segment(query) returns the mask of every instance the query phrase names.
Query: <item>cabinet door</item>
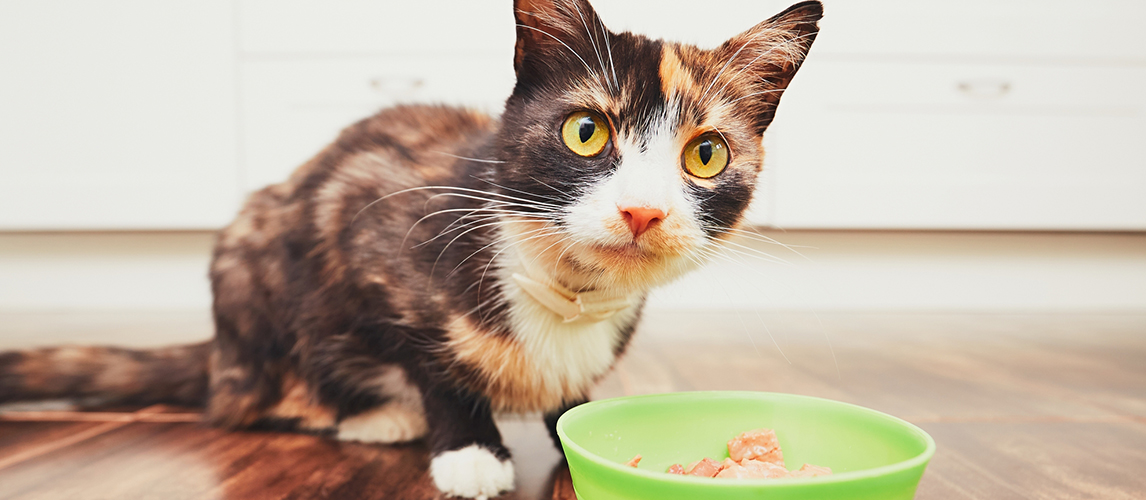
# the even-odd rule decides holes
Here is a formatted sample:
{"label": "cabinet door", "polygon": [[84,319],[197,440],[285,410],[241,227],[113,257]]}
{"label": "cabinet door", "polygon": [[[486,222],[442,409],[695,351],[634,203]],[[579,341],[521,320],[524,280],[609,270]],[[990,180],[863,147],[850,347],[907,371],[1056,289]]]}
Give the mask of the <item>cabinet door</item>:
{"label": "cabinet door", "polygon": [[158,2],[143,0],[60,1],[8,0],[0,3],[0,229],[169,229],[218,227],[232,217],[237,206],[236,65],[232,7],[230,1]]}
{"label": "cabinet door", "polygon": [[280,61],[250,61],[243,64],[242,73],[244,185],[248,191],[285,180],[288,174],[335,139],[340,130],[386,107],[399,103],[439,103],[464,106],[499,115],[514,83],[511,54],[504,57],[475,56],[458,57],[405,55],[345,58],[330,60],[291,59]]}
{"label": "cabinet door", "polygon": [[1146,230],[1146,96],[1146,69],[1133,67],[950,64],[817,61],[810,59],[784,98],[775,127],[775,225],[790,228]]}

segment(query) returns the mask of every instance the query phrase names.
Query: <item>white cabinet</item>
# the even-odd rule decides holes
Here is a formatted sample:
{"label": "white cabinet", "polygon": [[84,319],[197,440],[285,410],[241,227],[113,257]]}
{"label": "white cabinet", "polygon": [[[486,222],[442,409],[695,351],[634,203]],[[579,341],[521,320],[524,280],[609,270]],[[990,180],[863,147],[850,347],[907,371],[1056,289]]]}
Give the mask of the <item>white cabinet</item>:
{"label": "white cabinet", "polygon": [[336,59],[351,56],[387,54],[411,54],[454,57],[464,54],[480,54],[503,53],[512,56],[515,37],[512,0],[465,0],[431,1],[377,0],[237,0],[240,29],[240,49],[248,56],[306,57]]}
{"label": "white cabinet", "polygon": [[[1146,230],[1146,140],[1142,88],[1146,88],[1146,3],[1126,0],[1071,1],[997,0],[827,0],[823,30],[808,62],[785,97],[772,131],[764,139],[769,153],[752,221],[784,228]],[[340,128],[394,101],[435,101],[468,104],[496,111],[513,84],[509,63],[514,32],[507,0],[486,0],[448,4],[302,0],[240,0],[245,190],[278,180],[329,142]],[[787,0],[712,0],[699,11],[693,0],[630,1],[596,0],[593,4],[611,28],[713,46],[794,3]]]}
{"label": "white cabinet", "polygon": [[57,1],[8,0],[0,3],[0,229],[84,229],[205,228],[221,226],[233,216],[238,203],[235,51],[231,1],[203,0],[176,3],[139,0]]}
{"label": "white cabinet", "polygon": [[765,223],[781,228],[1051,230],[1146,230],[1146,29],[1146,2],[1122,0],[1080,1],[975,0],[955,1],[880,0],[829,2],[816,46],[785,96],[769,135],[773,145],[765,178],[772,197]]}
{"label": "white cabinet", "polygon": [[245,167],[243,187],[249,191],[282,181],[296,168],[332,141],[341,129],[385,107],[398,103],[429,102],[468,106],[498,115],[514,84],[511,52],[503,57],[482,56],[429,58],[407,55],[318,59],[257,60],[245,62],[242,67],[243,154]]}
{"label": "white cabinet", "polygon": [[[231,219],[243,194],[282,179],[333,139],[340,129],[386,106],[402,102],[439,102],[468,105],[496,113],[512,87],[513,20],[511,0],[400,1],[396,0],[206,0],[178,3],[131,0],[0,1],[0,229],[166,229],[219,227]],[[753,222],[785,228],[1146,230],[1146,3],[1139,0],[826,0],[826,14],[813,53],[788,92],[765,142],[768,153]],[[610,28],[712,46],[784,9],[791,0],[595,0],[594,5]]]}
{"label": "white cabinet", "polygon": [[787,228],[1132,230],[1146,228],[1146,93],[1146,67],[951,64],[933,63],[895,63],[823,60],[805,66],[795,86],[786,94],[775,135],[773,224]]}

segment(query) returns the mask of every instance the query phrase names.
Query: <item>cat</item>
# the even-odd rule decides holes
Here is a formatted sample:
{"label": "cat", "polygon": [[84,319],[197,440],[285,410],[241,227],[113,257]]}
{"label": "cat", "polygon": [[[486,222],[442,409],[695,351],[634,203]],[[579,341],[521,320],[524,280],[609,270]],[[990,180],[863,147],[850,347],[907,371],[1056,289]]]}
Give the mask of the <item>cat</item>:
{"label": "cat", "polygon": [[551,430],[561,413],[587,400],[588,391],[626,351],[649,290],[697,267],[744,219],[762,164],[761,137],[817,34],[823,6],[816,0],[799,3],[711,50],[607,30],[587,0],[514,0],[516,84],[499,119],[464,108],[409,104],[386,109],[345,129],[338,138],[284,181],[252,194],[236,219],[219,234],[210,269],[216,337],[203,344],[148,350],[95,347],[61,347],[0,354],[0,402],[56,398],[123,404],[168,403],[203,406],[206,421],[228,429],[266,427],[329,434],[345,440],[393,443],[425,438],[431,451],[430,476],[443,494],[482,499],[513,489],[515,470],[492,417],[498,412],[541,412]]}

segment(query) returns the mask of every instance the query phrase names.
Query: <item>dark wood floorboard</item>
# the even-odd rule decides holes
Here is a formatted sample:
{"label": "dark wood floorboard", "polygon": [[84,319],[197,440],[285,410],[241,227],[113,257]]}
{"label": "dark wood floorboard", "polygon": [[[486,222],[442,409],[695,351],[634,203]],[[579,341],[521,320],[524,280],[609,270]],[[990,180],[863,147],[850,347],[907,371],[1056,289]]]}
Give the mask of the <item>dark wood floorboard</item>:
{"label": "dark wood floorboard", "polygon": [[[935,437],[939,449],[919,488],[919,500],[990,499],[1146,499],[1146,315],[807,314],[742,312],[737,313],[649,314],[625,360],[595,389],[595,398],[684,390],[754,390],[798,393],[840,400],[875,408],[917,423]],[[189,409],[157,408],[105,408],[95,412],[43,411],[0,411],[0,499],[412,499],[439,499],[427,475],[428,456],[424,445],[380,446],[338,442],[315,436],[262,432],[227,433],[200,425]],[[133,324],[131,316],[85,318],[0,314],[0,331],[15,330],[0,339],[0,349],[23,347],[49,340],[155,345],[147,331],[163,324],[164,316],[152,313]],[[537,417],[507,416],[498,423],[515,457],[519,488],[502,499],[574,499],[568,472]],[[207,335],[193,315],[173,314],[179,341],[192,341]]]}

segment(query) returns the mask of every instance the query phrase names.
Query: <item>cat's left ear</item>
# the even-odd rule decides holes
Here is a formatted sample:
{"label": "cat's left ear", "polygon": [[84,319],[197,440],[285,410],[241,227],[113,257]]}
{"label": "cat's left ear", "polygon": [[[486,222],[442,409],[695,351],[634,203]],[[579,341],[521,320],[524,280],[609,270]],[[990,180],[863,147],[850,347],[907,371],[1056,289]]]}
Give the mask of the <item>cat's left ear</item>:
{"label": "cat's left ear", "polygon": [[[751,100],[758,106],[759,118],[758,122],[761,134],[771,121],[780,97],[802,64],[818,33],[818,21],[823,17],[823,6],[819,1],[813,0],[795,4],[779,14],[730,39],[716,49],[728,66],[725,71],[741,77],[753,95]],[[752,105],[742,100],[741,104]]]}
{"label": "cat's left ear", "polygon": [[[609,33],[587,0],[514,0],[515,17],[517,32],[514,65],[519,81],[539,77],[546,74],[561,72],[562,68],[571,66],[579,69],[583,66],[592,73],[598,69],[587,61],[597,63],[601,60],[593,56],[604,53],[607,48]],[[600,70],[605,71],[601,62]]]}

